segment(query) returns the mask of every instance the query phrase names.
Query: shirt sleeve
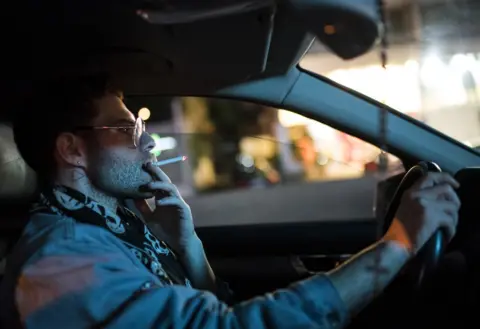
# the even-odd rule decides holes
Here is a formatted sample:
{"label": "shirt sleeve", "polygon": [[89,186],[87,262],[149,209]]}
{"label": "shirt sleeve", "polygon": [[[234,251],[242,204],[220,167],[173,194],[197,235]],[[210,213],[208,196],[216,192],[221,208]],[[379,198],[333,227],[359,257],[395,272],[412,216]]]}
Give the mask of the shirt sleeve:
{"label": "shirt sleeve", "polygon": [[182,286],[165,286],[153,275],[118,245],[108,239],[89,239],[89,240],[67,239],[54,242],[42,249],[40,253],[24,267],[16,287],[15,298],[21,320],[28,328],[83,328],[87,327],[106,328],[150,328],[235,329],[246,328],[259,329],[276,328],[343,328],[347,321],[347,311],[337,292],[327,277],[319,275],[295,284],[285,289],[230,307],[211,293]]}

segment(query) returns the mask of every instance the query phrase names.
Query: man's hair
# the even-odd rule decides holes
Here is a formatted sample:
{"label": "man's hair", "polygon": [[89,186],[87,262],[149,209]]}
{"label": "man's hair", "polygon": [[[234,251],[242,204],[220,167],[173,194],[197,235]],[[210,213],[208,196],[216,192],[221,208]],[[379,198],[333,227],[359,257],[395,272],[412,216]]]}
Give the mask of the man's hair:
{"label": "man's hair", "polygon": [[47,179],[55,172],[56,168],[54,153],[57,137],[64,132],[75,132],[75,127],[90,125],[99,113],[94,101],[99,99],[108,94],[114,94],[122,98],[121,93],[112,87],[107,76],[99,75],[97,76],[87,76],[65,77],[52,79],[33,88],[22,104],[21,108],[15,111],[13,122],[13,130],[15,142],[20,154],[28,165],[36,172],[40,179]]}

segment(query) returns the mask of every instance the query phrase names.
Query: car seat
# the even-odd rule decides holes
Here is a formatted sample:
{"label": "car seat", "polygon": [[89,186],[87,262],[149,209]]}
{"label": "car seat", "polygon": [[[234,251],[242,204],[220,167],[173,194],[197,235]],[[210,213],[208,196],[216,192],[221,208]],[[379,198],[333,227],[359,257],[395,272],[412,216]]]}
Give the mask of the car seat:
{"label": "car seat", "polygon": [[0,281],[3,274],[4,267],[4,263],[6,255],[16,242],[22,231],[27,218],[28,205],[30,202],[36,188],[36,181],[34,172],[28,167],[19,154],[15,146],[13,139],[12,129],[7,124],[0,124]]}

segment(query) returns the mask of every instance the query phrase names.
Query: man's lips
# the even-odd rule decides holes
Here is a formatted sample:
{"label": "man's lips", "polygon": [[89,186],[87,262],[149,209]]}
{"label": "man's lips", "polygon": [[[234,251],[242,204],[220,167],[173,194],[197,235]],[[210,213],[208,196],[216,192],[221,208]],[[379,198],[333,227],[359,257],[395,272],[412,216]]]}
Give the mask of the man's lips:
{"label": "man's lips", "polygon": [[142,168],[147,171],[148,170],[148,166],[151,165],[152,162],[156,161],[156,159],[150,159],[145,161],[144,161],[142,165]]}

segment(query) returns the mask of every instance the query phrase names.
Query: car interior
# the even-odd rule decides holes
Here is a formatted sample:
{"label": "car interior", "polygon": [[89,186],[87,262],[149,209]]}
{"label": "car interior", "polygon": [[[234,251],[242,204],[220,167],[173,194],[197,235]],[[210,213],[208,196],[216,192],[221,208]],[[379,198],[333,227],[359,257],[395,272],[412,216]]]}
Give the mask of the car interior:
{"label": "car interior", "polygon": [[[35,176],[16,151],[9,125],[9,118],[17,102],[34,83],[46,78],[60,75],[108,72],[123,89],[126,96],[133,99],[148,96],[197,96],[245,101],[290,110],[326,124],[388,151],[400,159],[407,173],[420,164],[421,175],[430,170],[440,170],[453,174],[462,185],[458,192],[462,203],[458,232],[453,242],[445,247],[441,236],[419,258],[416,271],[411,265],[400,277],[409,278],[414,271],[416,279],[398,279],[377,302],[362,313],[351,326],[374,328],[373,317],[381,325],[395,317],[403,317],[401,307],[422,304],[416,308],[409,307],[410,317],[429,308],[432,315],[441,312],[441,302],[450,307],[453,300],[458,307],[447,320],[458,324],[467,319],[467,306],[477,302],[480,291],[475,276],[479,271],[476,216],[480,211],[475,192],[480,183],[480,154],[473,149],[375,100],[302,68],[298,63],[316,39],[340,59],[349,60],[372,50],[382,37],[382,7],[377,0],[223,0],[197,1],[126,0],[120,1],[64,0],[46,1],[25,0],[8,3],[2,13],[4,55],[1,93],[4,101],[0,119],[0,257],[3,261],[21,233],[27,217],[28,204],[35,195]],[[376,240],[384,229],[384,224],[405,187],[405,172],[386,179],[379,179],[376,198],[361,206],[363,211],[354,211],[343,205],[359,202],[358,196],[365,194],[361,187],[352,187],[347,194],[334,191],[319,201],[316,184],[282,186],[271,190],[256,189],[188,199],[195,217],[202,223],[197,229],[216,274],[229,283],[239,302],[269,292],[316,273],[328,271]],[[382,113],[386,119],[387,140],[381,138]],[[417,276],[430,263],[419,290]]]}

